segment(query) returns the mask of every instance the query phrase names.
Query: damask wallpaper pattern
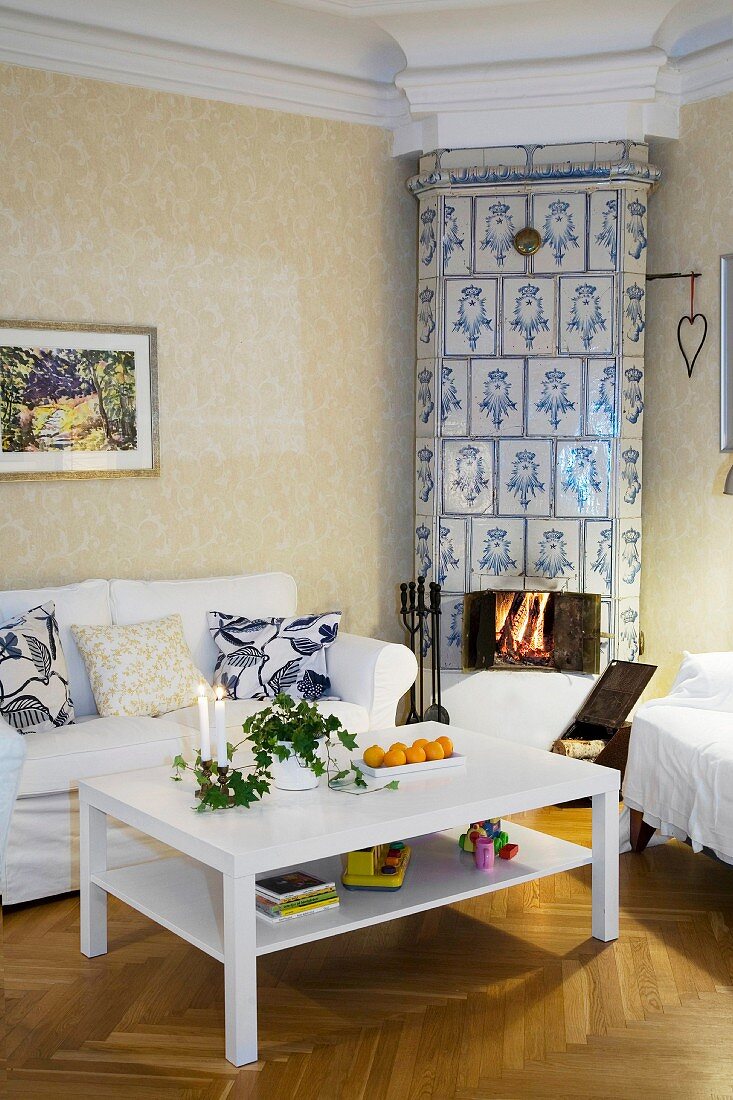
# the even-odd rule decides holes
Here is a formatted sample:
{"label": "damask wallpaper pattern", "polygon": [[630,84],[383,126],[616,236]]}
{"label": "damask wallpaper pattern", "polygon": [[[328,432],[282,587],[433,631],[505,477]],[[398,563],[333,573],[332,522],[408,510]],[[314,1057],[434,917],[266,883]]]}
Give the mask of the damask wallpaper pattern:
{"label": "damask wallpaper pattern", "polygon": [[664,695],[679,666],[682,651],[733,650],[733,499],[722,495],[723,483],[733,457],[719,452],[719,255],[733,251],[733,94],[683,107],[679,141],[651,143],[650,157],[662,169],[662,183],[650,200],[649,272],[700,270],[694,307],[708,317],[708,338],[689,381],[675,338],[679,318],[689,310],[689,284],[681,280],[649,284],[646,337],[647,407],[645,433],[645,573],[641,590],[641,615],[646,637],[645,659],[661,666],[647,694]]}
{"label": "damask wallpaper pattern", "polygon": [[412,379],[415,232],[413,202],[403,185],[415,162],[390,158],[389,134],[370,128],[182,97],[0,65],[0,142],[4,163],[0,193],[0,299],[5,317],[149,324],[159,328],[161,479],[0,484],[0,588],[62,583],[89,577],[181,577],[279,568],[292,573],[300,584],[300,608],[339,607],[347,629],[397,637],[393,587],[411,569]]}

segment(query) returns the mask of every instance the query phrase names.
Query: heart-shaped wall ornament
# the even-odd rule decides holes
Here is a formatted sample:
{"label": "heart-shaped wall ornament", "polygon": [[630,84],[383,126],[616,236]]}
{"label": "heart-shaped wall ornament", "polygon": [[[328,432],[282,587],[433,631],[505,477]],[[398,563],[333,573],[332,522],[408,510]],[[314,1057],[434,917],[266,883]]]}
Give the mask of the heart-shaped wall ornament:
{"label": "heart-shaped wall ornament", "polygon": [[[688,377],[691,378],[695,364],[706,339],[708,327],[707,319],[703,314],[697,313],[690,316],[682,316],[678,324],[677,333],[678,343],[687,367]],[[702,322],[702,329],[696,349],[691,358],[683,343],[682,334],[683,325],[688,324],[691,335],[691,347],[694,347],[694,342],[696,331],[696,325],[698,321]]]}

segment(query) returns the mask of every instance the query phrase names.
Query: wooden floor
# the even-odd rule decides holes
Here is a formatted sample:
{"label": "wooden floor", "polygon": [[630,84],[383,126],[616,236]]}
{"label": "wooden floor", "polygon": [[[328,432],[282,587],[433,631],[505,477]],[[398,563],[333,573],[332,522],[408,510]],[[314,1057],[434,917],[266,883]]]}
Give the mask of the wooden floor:
{"label": "wooden floor", "polygon": [[[91,961],[79,955],[77,898],[19,908],[4,915],[4,969],[8,1079],[0,1094],[15,1098],[68,1097],[216,1100],[223,1098],[390,1100],[557,1097],[733,1100],[733,870],[673,842],[621,860],[622,932],[618,942],[603,946],[590,938],[589,867],[438,911],[261,958],[259,965],[260,1063],[237,1071],[223,1057],[223,967],[118,902],[110,902],[110,954]],[[553,809],[522,816],[523,823],[589,844],[589,810]]]}

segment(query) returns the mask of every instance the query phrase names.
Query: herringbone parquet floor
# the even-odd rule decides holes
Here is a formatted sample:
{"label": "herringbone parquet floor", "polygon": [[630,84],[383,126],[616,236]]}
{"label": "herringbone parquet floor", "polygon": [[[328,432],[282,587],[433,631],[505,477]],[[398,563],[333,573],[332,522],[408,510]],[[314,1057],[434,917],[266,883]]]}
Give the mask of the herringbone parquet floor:
{"label": "herringbone parquet floor", "polygon": [[[110,902],[110,954],[90,961],[78,953],[78,901],[73,897],[10,911],[4,923],[4,965],[8,1078],[4,1094],[11,1098],[80,1097],[167,1100],[291,1100],[467,1100],[537,1098],[733,1100],[733,871],[674,842],[622,860],[622,934],[618,942],[604,946],[589,938],[589,868],[455,906],[267,957],[259,962],[260,1063],[237,1071],[223,1058],[223,979],[221,966],[120,903]],[[589,810],[551,809],[522,816],[523,823],[589,844]]]}

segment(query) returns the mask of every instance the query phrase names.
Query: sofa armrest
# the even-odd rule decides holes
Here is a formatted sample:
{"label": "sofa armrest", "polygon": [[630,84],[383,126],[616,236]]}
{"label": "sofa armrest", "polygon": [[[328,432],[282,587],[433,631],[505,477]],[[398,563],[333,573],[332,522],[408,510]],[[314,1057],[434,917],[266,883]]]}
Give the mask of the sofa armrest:
{"label": "sofa armrest", "polygon": [[369,713],[370,729],[386,728],[395,724],[397,704],[415,681],[417,674],[417,662],[415,656],[406,646],[339,632],[336,640],[327,651],[327,666],[333,694],[344,700],[364,707]]}

